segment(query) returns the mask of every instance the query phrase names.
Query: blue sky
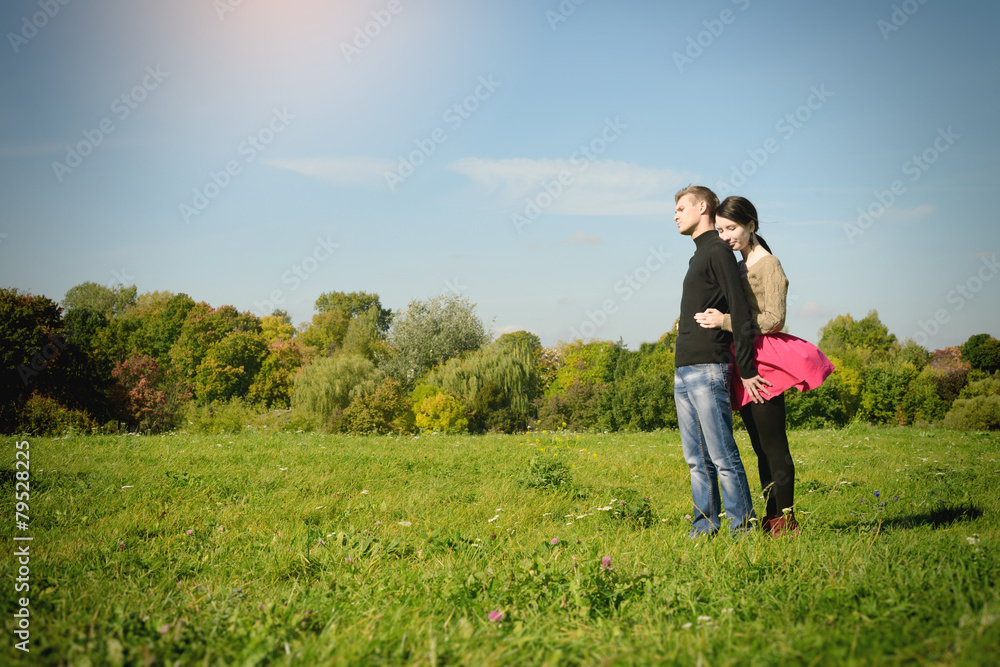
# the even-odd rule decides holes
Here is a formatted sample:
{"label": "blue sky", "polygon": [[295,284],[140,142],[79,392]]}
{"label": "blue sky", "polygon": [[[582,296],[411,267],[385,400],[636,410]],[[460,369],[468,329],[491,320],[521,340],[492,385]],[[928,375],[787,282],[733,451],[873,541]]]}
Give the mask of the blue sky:
{"label": "blue sky", "polygon": [[680,286],[693,245],[672,223],[673,193],[691,181],[750,198],[761,212],[762,231],[790,277],[788,329],[815,342],[819,328],[838,313],[861,317],[874,307],[895,335],[935,348],[958,344],[977,332],[1000,336],[1000,225],[990,204],[998,179],[998,4],[982,0],[823,1],[395,0],[323,2],[317,0],[7,1],[0,10],[0,74],[0,283],[60,300],[70,287],[85,281],[187,293],[195,299],[268,315],[272,304],[287,310],[296,323],[310,319],[316,297],[325,291],[375,291],[389,309],[450,292],[467,296],[496,333],[527,328],[549,345],[579,336],[638,343],[656,340],[679,315]]}

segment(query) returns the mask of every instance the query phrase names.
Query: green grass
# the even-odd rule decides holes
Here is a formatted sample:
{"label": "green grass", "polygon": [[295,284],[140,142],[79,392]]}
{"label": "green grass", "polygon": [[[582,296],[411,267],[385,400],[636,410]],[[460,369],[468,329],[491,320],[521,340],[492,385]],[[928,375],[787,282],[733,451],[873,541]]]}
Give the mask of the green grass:
{"label": "green grass", "polygon": [[[798,474],[797,515],[804,528],[799,538],[771,539],[759,534],[689,541],[690,484],[677,433],[491,436],[350,437],[306,433],[30,438],[30,521],[31,549],[31,654],[23,654],[5,641],[0,661],[30,664],[789,664],[1000,664],[1000,438],[995,434],[852,427],[844,430],[795,432],[790,436]],[[2,466],[7,550],[14,551],[14,439],[6,438]],[[6,566],[0,586],[7,637],[14,637],[15,565]],[[744,434],[737,435],[753,481],[757,462]],[[502,611],[503,621],[490,622],[489,612]]]}

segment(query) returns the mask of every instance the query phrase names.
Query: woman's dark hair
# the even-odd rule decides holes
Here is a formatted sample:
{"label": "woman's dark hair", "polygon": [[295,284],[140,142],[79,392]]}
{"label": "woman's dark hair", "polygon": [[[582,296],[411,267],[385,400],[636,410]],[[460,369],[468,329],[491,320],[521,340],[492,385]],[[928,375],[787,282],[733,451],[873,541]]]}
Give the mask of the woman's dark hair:
{"label": "woman's dark hair", "polygon": [[756,208],[750,201],[743,197],[737,196],[728,196],[719,206],[716,211],[716,217],[722,217],[748,228],[750,232],[754,233],[754,237],[766,251],[771,252],[769,246],[759,234],[759,220]]}

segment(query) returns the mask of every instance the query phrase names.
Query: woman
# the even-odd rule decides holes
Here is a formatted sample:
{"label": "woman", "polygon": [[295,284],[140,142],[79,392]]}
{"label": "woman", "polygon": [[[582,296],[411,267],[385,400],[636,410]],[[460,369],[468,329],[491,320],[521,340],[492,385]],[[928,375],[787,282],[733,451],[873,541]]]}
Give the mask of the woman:
{"label": "woman", "polygon": [[[732,406],[740,411],[758,459],[759,474],[766,503],[766,514],[762,524],[763,530],[777,536],[799,531],[794,515],[794,464],[789,449],[785,425],[784,391],[793,387],[803,391],[818,387],[835,368],[820,350],[807,341],[781,332],[784,325],[788,281],[778,260],[758,233],[759,227],[757,211],[751,202],[742,197],[730,196],[723,201],[716,213],[716,227],[722,239],[743,256],[740,268],[743,285],[751,307],[755,332],[755,359],[759,375],[770,384],[759,402],[755,402],[736,376],[732,384]],[[730,317],[713,308],[694,315],[701,327],[731,330]]]}

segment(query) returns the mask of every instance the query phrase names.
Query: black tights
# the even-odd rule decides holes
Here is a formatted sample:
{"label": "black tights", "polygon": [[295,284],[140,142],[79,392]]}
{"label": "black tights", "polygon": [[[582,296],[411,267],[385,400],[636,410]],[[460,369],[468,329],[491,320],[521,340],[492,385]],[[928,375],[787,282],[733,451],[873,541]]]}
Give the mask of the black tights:
{"label": "black tights", "polygon": [[749,403],[740,410],[742,418],[747,428],[753,447],[758,459],[758,467],[761,484],[766,503],[766,515],[771,516],[781,516],[783,509],[793,507],[795,470],[793,460],[790,453],[785,426],[785,402],[783,393],[762,403]]}

